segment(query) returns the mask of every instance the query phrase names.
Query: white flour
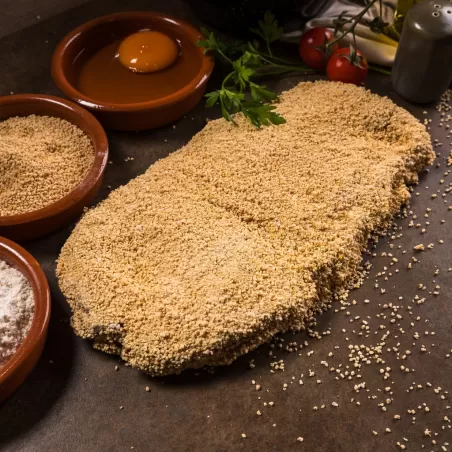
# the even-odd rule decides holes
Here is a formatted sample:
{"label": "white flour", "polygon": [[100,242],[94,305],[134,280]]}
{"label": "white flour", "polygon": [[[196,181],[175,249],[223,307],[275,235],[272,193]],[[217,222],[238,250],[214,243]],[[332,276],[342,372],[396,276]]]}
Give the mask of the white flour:
{"label": "white flour", "polygon": [[25,338],[31,326],[34,310],[34,297],[32,288],[29,282],[22,273],[6,264],[6,262],[0,260],[0,368],[14,354]]}

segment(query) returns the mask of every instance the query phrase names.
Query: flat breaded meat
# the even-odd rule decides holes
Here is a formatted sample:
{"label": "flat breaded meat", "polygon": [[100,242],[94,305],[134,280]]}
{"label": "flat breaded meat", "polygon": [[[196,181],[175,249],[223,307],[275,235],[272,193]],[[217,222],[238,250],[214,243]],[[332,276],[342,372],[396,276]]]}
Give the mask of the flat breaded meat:
{"label": "flat breaded meat", "polygon": [[279,332],[304,329],[314,314],[328,306],[334,298],[356,283],[362,252],[372,231],[387,227],[392,217],[410,197],[405,184],[417,182],[417,173],[433,161],[434,155],[426,128],[406,111],[389,100],[352,85],[321,81],[302,84],[282,94],[278,110],[287,120],[286,124],[256,129],[238,114],[235,125],[223,119],[212,121],[183,148],[150,167],[146,173],[111,193],[105,201],[85,214],[62,249],[57,269],[60,286],[73,311],[72,325],[77,335],[94,340],[94,347],[118,355],[133,366],[155,375],[178,373],[187,368],[225,364],[263,343]]}

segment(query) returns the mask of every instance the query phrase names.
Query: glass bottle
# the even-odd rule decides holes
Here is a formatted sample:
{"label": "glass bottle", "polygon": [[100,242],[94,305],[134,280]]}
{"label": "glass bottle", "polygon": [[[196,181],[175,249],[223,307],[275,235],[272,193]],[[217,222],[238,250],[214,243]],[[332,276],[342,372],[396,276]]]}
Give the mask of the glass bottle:
{"label": "glass bottle", "polygon": [[399,40],[400,38],[404,20],[409,10],[414,4],[418,2],[417,0],[397,0],[397,4],[394,16],[394,21],[392,25],[388,28],[388,33],[393,39]]}

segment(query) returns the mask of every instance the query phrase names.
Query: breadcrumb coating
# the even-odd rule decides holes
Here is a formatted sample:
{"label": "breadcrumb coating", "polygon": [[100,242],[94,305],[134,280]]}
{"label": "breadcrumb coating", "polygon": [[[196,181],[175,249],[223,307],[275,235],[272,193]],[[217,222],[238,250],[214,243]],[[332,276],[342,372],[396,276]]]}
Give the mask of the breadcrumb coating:
{"label": "breadcrumb coating", "polygon": [[256,129],[238,114],[235,125],[222,119],[212,121],[183,148],[150,167],[146,173],[111,193],[105,201],[85,214],[62,249],[57,268],[60,286],[73,311],[72,324],[77,335],[94,340],[94,347],[116,354],[132,365],[153,375],[178,373],[187,368],[226,364],[268,340],[278,332],[303,329],[314,315],[329,306],[334,296],[348,289],[357,278],[362,253],[371,231],[387,227],[392,216],[409,197],[405,183],[417,182],[417,173],[434,160],[430,138],[424,127],[410,114],[387,99],[355,86],[331,82],[302,83],[283,94],[277,110],[288,120],[286,124]]}

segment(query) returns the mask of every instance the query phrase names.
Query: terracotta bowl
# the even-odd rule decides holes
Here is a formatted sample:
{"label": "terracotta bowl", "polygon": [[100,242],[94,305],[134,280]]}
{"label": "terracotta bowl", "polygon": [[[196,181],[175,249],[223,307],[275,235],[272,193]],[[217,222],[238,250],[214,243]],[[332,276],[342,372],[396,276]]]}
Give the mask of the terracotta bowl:
{"label": "terracotta bowl", "polygon": [[[124,12],[101,17],[80,26],[67,35],[59,44],[54,53],[51,66],[52,76],[56,84],[66,96],[93,112],[106,127],[118,130],[144,130],[166,125],[180,118],[193,108],[201,100],[214,65],[212,58],[204,54],[201,48],[196,47],[196,41],[201,37],[201,33],[189,24],[181,20],[161,14],[150,12]],[[146,28],[151,28],[162,32],[175,39],[195,47],[195,53],[198,57],[198,71],[193,79],[181,89],[167,96],[155,100],[136,103],[124,104],[103,102],[86,96],[76,89],[77,78],[80,68],[80,55],[89,56],[101,48],[115,41]]]}
{"label": "terracotta bowl", "polygon": [[47,280],[38,262],[26,251],[22,247],[7,239],[0,237],[0,260],[2,260],[22,273],[27,278],[31,285],[33,290],[35,302],[35,309],[32,324],[29,332],[24,341],[13,356],[0,369],[0,403],[12,394],[15,390],[19,388],[35,366],[41,355],[44,345],[47,333],[51,307],[51,303],[50,292]]}
{"label": "terracotta bowl", "polygon": [[78,216],[94,197],[101,185],[108,158],[108,142],[105,132],[99,122],[90,113],[74,103],[53,96],[37,95],[13,95],[0,98],[0,121],[15,116],[26,116],[31,114],[44,115],[62,118],[77,126],[89,136],[93,144],[95,152],[94,164],[84,180],[71,192],[56,202],[38,210],[10,216],[0,216],[0,235],[19,241],[33,239],[55,231]]}

